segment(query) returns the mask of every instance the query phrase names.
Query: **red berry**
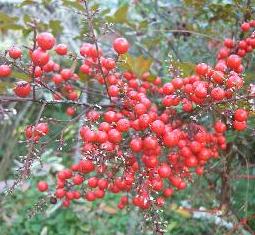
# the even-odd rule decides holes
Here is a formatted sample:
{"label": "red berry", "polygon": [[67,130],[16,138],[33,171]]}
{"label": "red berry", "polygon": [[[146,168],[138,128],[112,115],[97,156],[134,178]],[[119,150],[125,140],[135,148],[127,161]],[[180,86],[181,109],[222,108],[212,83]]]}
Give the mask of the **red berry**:
{"label": "red berry", "polygon": [[158,170],[158,173],[161,178],[168,178],[170,176],[171,170],[169,166],[165,164],[161,166],[160,166]]}
{"label": "red berry", "polygon": [[52,49],[55,44],[55,40],[56,41],[54,37],[51,33],[45,32],[43,32],[38,35],[36,39],[37,41],[38,46],[42,48],[44,50],[48,50]]}
{"label": "red berry", "polygon": [[60,55],[62,55],[62,56],[67,54],[67,46],[64,44],[58,44],[55,49],[56,53]]}
{"label": "red berry", "polygon": [[237,109],[234,114],[234,119],[239,122],[242,122],[247,120],[248,116],[248,114],[246,110],[242,109]]}
{"label": "red berry", "polygon": [[34,50],[31,55],[31,58],[34,64],[39,66],[41,67],[45,65],[49,62],[49,57],[48,53],[39,48],[35,50]]}
{"label": "red berry", "polygon": [[123,54],[127,53],[129,48],[129,44],[127,40],[124,38],[118,38],[114,40],[113,45],[114,50],[119,54]]}
{"label": "red berry", "polygon": [[10,66],[6,65],[0,65],[0,77],[6,77],[10,76],[12,71],[11,70]]}
{"label": "red berry", "polygon": [[29,83],[25,81],[21,81],[16,83],[16,87],[14,89],[15,94],[20,97],[25,97],[29,96],[29,95],[31,91],[31,87]]}
{"label": "red berry", "polygon": [[40,192],[44,192],[48,190],[48,184],[46,182],[42,181],[40,181],[39,183],[38,181],[37,188]]}
{"label": "red berry", "polygon": [[241,27],[242,31],[246,32],[250,30],[250,24],[246,22],[242,24]]}
{"label": "red berry", "polygon": [[208,65],[204,63],[200,63],[202,64],[198,64],[196,67],[196,73],[200,76],[206,76],[208,72]]}
{"label": "red berry", "polygon": [[245,128],[246,130],[247,124],[244,120],[243,122],[236,121],[234,121],[233,124],[234,129],[236,129],[238,131],[243,131]]}
{"label": "red berry", "polygon": [[20,48],[16,47],[13,47],[8,50],[9,56],[13,59],[17,59],[21,57],[22,53]]}
{"label": "red berry", "polygon": [[233,54],[229,56],[226,61],[228,67],[234,70],[238,69],[241,64],[241,58],[237,55]]}

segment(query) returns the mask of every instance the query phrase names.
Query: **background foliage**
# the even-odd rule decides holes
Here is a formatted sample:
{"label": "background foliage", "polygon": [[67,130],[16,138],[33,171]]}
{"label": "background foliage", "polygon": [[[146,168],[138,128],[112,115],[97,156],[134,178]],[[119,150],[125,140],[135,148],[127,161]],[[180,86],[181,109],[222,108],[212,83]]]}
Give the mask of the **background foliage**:
{"label": "background foliage", "polygon": [[[214,64],[213,58],[224,37],[241,38],[239,31],[240,22],[254,18],[254,11],[255,1],[233,0],[214,0],[210,1],[202,0],[152,0],[116,1],[112,0],[102,1],[91,0],[90,3],[94,10],[100,11],[94,22],[98,27],[99,40],[106,51],[115,35],[121,35],[127,37],[132,46],[131,53],[122,59],[126,61],[122,66],[133,70],[140,75],[149,70],[151,74],[151,81],[159,74],[165,82],[172,78],[168,72],[169,61],[180,68],[185,76],[193,71],[195,63],[202,62]],[[228,139],[231,143],[232,151],[218,160],[210,163],[207,167],[205,177],[200,177],[185,191],[176,193],[169,201],[162,215],[168,223],[166,234],[252,234],[251,230],[239,223],[240,219],[248,217],[248,226],[255,231],[255,220],[253,216],[255,212],[255,180],[240,177],[244,175],[255,175],[255,160],[254,155],[255,143],[254,132],[255,122],[253,113],[249,125],[249,130],[242,135],[228,130]],[[37,215],[31,219],[27,219],[29,211],[38,200],[40,196],[35,189],[36,182],[42,178],[51,181],[55,172],[74,160],[75,151],[72,147],[74,142],[72,138],[73,133],[77,132],[79,125],[75,124],[69,128],[65,135],[67,142],[63,152],[56,152],[56,143],[52,143],[51,149],[43,153],[43,170],[39,171],[40,165],[33,167],[33,177],[20,188],[13,196],[1,199],[0,214],[0,234],[25,234],[74,234],[152,234],[144,222],[143,216],[134,207],[121,212],[117,208],[118,197],[114,195],[109,196],[103,201],[91,204],[87,203],[75,204],[72,209],[61,209],[58,205],[43,209],[43,213]],[[77,1],[57,0],[59,1],[45,0],[38,1],[26,0],[0,3],[0,10],[1,50],[16,43],[23,45],[31,42],[31,34],[28,24],[35,17],[40,19],[39,27],[40,31],[51,31],[59,41],[66,43],[71,46],[72,50],[78,52],[80,46],[88,29],[87,25],[75,11],[84,9]],[[0,140],[0,189],[3,193],[6,180],[10,185],[15,176],[15,169],[20,163],[18,157],[24,155],[27,150],[18,141],[24,139],[22,132],[27,123],[36,118],[38,107],[28,103],[23,105],[14,104],[8,109],[12,110],[7,117],[1,117]],[[228,201],[223,201],[232,209],[226,212],[222,203],[222,190],[223,178],[220,170],[225,167],[229,169],[228,182],[230,188]],[[59,119],[67,119],[63,109],[53,107],[45,112],[45,116],[52,115]],[[251,55],[246,73],[246,80],[254,83],[254,55]],[[102,29],[98,26],[107,21],[111,27],[108,33],[102,35]],[[0,86],[0,92],[12,87],[12,83],[1,81]],[[219,207],[223,206],[219,216],[207,212]],[[83,77],[82,81],[92,87],[92,83]],[[23,74],[15,73],[16,78],[24,79]],[[87,99],[92,100],[97,99],[89,94]],[[224,109],[230,108],[225,104]],[[59,131],[56,126],[55,133]]]}

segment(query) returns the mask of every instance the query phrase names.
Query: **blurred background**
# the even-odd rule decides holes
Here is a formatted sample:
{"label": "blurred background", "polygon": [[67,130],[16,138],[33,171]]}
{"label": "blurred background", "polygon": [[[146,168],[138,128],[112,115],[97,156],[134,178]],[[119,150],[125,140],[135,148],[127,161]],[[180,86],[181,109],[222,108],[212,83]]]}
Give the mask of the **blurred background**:
{"label": "blurred background", "polygon": [[[237,39],[241,37],[239,28],[242,22],[254,18],[255,0],[151,0],[89,0],[90,7],[97,12],[94,22],[101,45],[106,53],[116,35],[126,37],[130,43],[134,70],[138,75],[150,70],[152,79],[159,75],[165,82],[171,79],[168,70],[169,61],[182,70],[184,76],[191,74],[196,63],[203,62],[214,65],[216,52],[222,44],[224,38],[229,37]],[[67,210],[58,205],[42,206],[38,203],[41,195],[36,191],[36,183],[41,179],[53,181],[53,173],[74,161],[77,153],[73,137],[79,127],[79,122],[70,127],[65,137],[67,144],[61,152],[57,152],[54,143],[42,155],[43,169],[39,164],[33,164],[32,176],[11,195],[5,198],[3,193],[6,185],[11,185],[15,179],[15,171],[21,164],[19,157],[26,154],[26,147],[18,141],[24,140],[23,131],[25,126],[35,119],[39,108],[31,103],[21,104],[12,103],[8,108],[9,114],[0,117],[0,235],[66,235],[96,234],[101,235],[115,234],[120,235],[152,234],[150,227],[146,223],[142,213],[132,207],[120,211],[117,207],[119,195],[108,195],[104,200],[91,203],[77,203]],[[166,204],[162,216],[167,223],[166,234],[202,235],[241,234],[254,234],[255,228],[255,147],[254,128],[254,115],[249,124],[249,130],[243,134],[228,131],[227,136],[232,150],[218,160],[210,162],[207,166],[204,177],[195,177],[194,182],[186,190],[175,193]],[[83,8],[79,1],[57,0],[0,0],[0,52],[13,45],[32,45],[32,33],[28,23],[35,19],[39,20],[38,26],[40,31],[51,31],[56,37],[58,42],[66,43],[72,51],[78,52],[88,28],[87,24],[79,13]],[[254,55],[250,55],[245,76],[246,83],[254,83]],[[44,115],[62,119],[65,112],[64,108],[52,108],[46,110]],[[13,87],[11,81],[0,81],[0,94]],[[90,103],[101,99],[89,93],[86,98]],[[92,88],[96,85],[84,77],[82,81]],[[223,175],[222,168],[227,168],[228,178]],[[24,79],[24,75],[16,72],[16,78]],[[27,219],[32,211],[37,213],[33,218]]]}

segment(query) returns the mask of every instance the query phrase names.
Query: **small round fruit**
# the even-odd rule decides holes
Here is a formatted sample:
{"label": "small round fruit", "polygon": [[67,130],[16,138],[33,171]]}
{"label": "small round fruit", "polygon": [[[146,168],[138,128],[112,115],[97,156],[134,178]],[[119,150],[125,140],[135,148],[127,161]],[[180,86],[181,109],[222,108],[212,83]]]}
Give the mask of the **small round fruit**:
{"label": "small round fruit", "polygon": [[67,54],[67,46],[64,44],[58,44],[55,49],[55,50],[58,55],[62,55],[63,56]]}
{"label": "small round fruit", "polygon": [[22,98],[29,96],[29,95],[31,91],[31,86],[28,82],[24,81],[21,81],[16,83],[16,87],[14,89],[15,94],[20,97],[24,97]]}
{"label": "small round fruit", "polygon": [[56,41],[54,37],[51,33],[45,32],[43,32],[38,35],[36,39],[37,41],[38,46],[42,48],[44,50],[48,50],[52,49],[55,44],[55,40]]}
{"label": "small round fruit", "polygon": [[6,65],[0,65],[0,77],[6,77],[10,76],[12,71],[11,70],[10,66]]}
{"label": "small round fruit", "polygon": [[242,109],[237,109],[234,114],[234,119],[239,122],[242,122],[247,120],[248,116],[248,114],[246,110]]}
{"label": "small round fruit", "polygon": [[42,181],[40,181],[39,183],[38,181],[37,188],[40,192],[44,192],[48,190],[48,184],[46,182]]}
{"label": "small round fruit", "polygon": [[118,38],[114,40],[113,45],[114,50],[119,54],[123,54],[127,53],[129,48],[129,44],[127,40],[124,38]]}
{"label": "small round fruit", "polygon": [[8,50],[9,56],[13,59],[17,59],[21,57],[22,53],[20,48],[16,47],[13,47]]}

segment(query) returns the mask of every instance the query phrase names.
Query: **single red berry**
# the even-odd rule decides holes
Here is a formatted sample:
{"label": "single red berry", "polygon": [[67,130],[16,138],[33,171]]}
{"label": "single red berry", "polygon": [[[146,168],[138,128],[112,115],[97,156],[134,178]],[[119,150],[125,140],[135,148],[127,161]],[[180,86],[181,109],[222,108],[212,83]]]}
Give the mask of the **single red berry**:
{"label": "single red berry", "polygon": [[239,122],[242,122],[247,120],[248,116],[248,114],[246,110],[242,109],[237,109],[234,114],[234,119]]}
{"label": "single red berry", "polygon": [[39,183],[38,181],[37,187],[40,192],[44,192],[48,190],[48,184],[46,182],[42,181],[40,181]]}
{"label": "single red berry", "polygon": [[37,48],[39,49],[34,50],[31,55],[31,58],[34,64],[39,66],[42,67],[48,63],[50,58],[47,52],[43,51],[41,48]]}
{"label": "single red berry", "polygon": [[246,22],[242,24],[241,27],[242,31],[246,32],[250,30],[250,24]]}
{"label": "single red berry", "polygon": [[114,50],[119,54],[123,54],[127,53],[129,48],[129,44],[127,40],[124,38],[118,38],[114,40],[113,45]]}
{"label": "single red berry", "polygon": [[158,173],[161,178],[168,178],[170,176],[171,170],[171,169],[168,165],[164,164],[165,165],[160,166],[158,170]]}
{"label": "single red berry", "polygon": [[20,48],[16,47],[13,47],[8,50],[9,56],[13,59],[17,59],[21,57],[22,53]]}
{"label": "single red berry", "polygon": [[0,77],[9,77],[10,76],[12,71],[11,70],[10,66],[6,65],[0,65]]}
{"label": "single red berry", "polygon": [[63,56],[67,54],[67,46],[64,44],[58,44],[55,49],[55,50],[58,55],[62,55]]}
{"label": "single red berry", "polygon": [[45,32],[43,32],[38,35],[36,39],[37,41],[38,46],[42,48],[44,50],[48,50],[52,49],[55,44],[55,40],[56,41],[54,37],[51,33]]}
{"label": "single red berry", "polygon": [[29,95],[31,91],[31,86],[28,82],[24,81],[21,81],[16,83],[16,87],[14,89],[15,94],[20,97],[25,97],[29,96]]}
{"label": "single red berry", "polygon": [[236,129],[238,131],[242,131],[246,129],[247,125],[247,124],[244,120],[243,122],[235,121],[234,121],[233,124],[234,129]]}
{"label": "single red berry", "polygon": [[228,67],[234,70],[238,69],[238,68],[241,64],[241,58],[237,55],[233,54],[229,56],[226,61]]}

